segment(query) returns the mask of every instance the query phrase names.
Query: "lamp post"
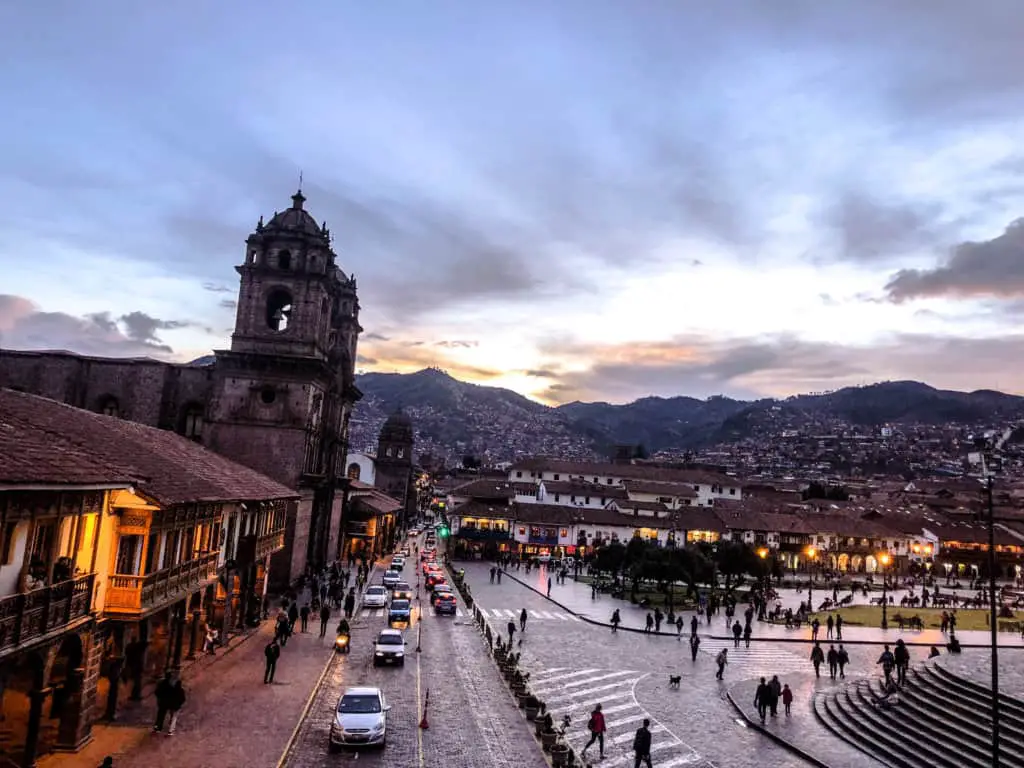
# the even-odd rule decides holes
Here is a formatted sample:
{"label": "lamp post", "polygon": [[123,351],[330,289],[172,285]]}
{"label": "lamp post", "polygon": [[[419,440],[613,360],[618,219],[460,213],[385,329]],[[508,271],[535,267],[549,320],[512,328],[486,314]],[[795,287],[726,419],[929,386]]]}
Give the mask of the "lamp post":
{"label": "lamp post", "polygon": [[813,545],[806,548],[806,552],[809,562],[809,576],[808,599],[808,612],[813,613],[813,595],[814,561],[817,555],[817,550]]}
{"label": "lamp post", "polygon": [[998,674],[998,652],[997,599],[995,570],[996,566],[994,532],[994,507],[993,494],[994,476],[989,474],[984,478],[987,495],[988,563],[990,610],[991,674],[992,748],[993,767],[1000,768],[1000,752]]}
{"label": "lamp post", "polygon": [[890,557],[888,553],[881,553],[878,558],[880,564],[883,581],[882,612],[881,627],[884,631],[888,628],[887,615],[887,606],[888,602],[887,595],[887,584],[886,567],[890,561]]}

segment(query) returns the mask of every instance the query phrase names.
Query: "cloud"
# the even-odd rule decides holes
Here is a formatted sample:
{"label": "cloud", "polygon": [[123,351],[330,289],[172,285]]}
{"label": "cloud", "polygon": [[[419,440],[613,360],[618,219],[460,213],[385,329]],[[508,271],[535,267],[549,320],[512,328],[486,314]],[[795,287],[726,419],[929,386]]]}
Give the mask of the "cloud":
{"label": "cloud", "polygon": [[0,346],[12,349],[39,350],[64,350],[90,355],[120,357],[148,356],[167,360],[174,350],[159,338],[157,331],[181,328],[189,324],[179,321],[164,321],[136,311],[115,317],[109,312],[91,314],[83,317],[77,317],[61,312],[43,312],[32,302],[22,297],[0,294]]}
{"label": "cloud", "polygon": [[471,348],[475,348],[479,346],[479,342],[475,340],[447,340],[443,341],[434,342],[434,345],[447,348],[461,348],[466,349]]}
{"label": "cloud", "polygon": [[363,333],[361,336],[361,340],[366,341],[388,341],[391,339],[389,337],[378,333],[370,332],[368,333]]}
{"label": "cloud", "polygon": [[204,282],[201,287],[207,291],[215,293],[231,293],[235,291],[235,289],[225,286],[210,282]]}
{"label": "cloud", "polygon": [[[682,337],[666,342],[642,342],[626,345],[592,346],[552,343],[545,351],[579,367],[561,374],[558,381],[539,394],[546,402],[561,403],[575,400],[625,402],[653,394],[666,397],[682,395],[702,397],[721,394],[744,398],[788,395],[887,380],[916,379],[941,388],[971,390],[983,386],[1008,391],[1021,391],[1024,374],[1024,334],[983,339],[899,333],[874,345],[855,346],[810,342],[788,337],[720,341],[705,337]],[[952,366],[949,361],[970,359],[971,366]]]}
{"label": "cloud", "polygon": [[391,372],[410,373],[429,367],[437,367],[443,369],[456,378],[474,381],[487,381],[501,377],[505,373],[497,369],[482,366],[453,358],[450,353],[466,348],[455,346],[440,346],[419,341],[395,340],[364,343],[361,339],[358,362],[370,370],[381,372]]}
{"label": "cloud", "polygon": [[223,299],[218,302],[218,306],[224,309],[237,309],[237,301],[232,299]]}
{"label": "cloud", "polygon": [[938,223],[943,213],[938,205],[926,203],[909,203],[900,201],[884,202],[861,190],[851,189],[840,194],[826,211],[825,222],[835,230],[839,238],[839,256],[859,260],[892,259],[905,253],[938,243],[941,229]]}
{"label": "cloud", "polygon": [[959,243],[945,263],[932,269],[904,269],[893,275],[886,286],[889,299],[898,302],[919,298],[943,296],[958,298],[992,297],[1001,298],[1024,297],[1024,217],[1011,223],[1002,234],[988,241]]}

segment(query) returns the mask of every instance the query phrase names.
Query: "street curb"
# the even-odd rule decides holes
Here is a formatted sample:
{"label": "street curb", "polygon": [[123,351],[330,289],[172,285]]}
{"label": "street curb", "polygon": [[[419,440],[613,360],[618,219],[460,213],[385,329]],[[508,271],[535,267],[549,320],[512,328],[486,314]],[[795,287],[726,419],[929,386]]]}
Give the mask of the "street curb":
{"label": "street curb", "polygon": [[[907,640],[901,637],[881,640],[823,640],[813,641],[808,638],[764,638],[752,637],[750,642],[763,642],[805,644],[840,642],[845,645],[878,645],[895,644],[897,639],[903,639],[906,646],[913,647],[933,647],[934,643]],[[510,573],[502,568],[504,575],[552,603],[568,613],[589,624],[609,628],[613,627],[610,623],[592,619],[568,607]],[[678,637],[676,632],[647,632],[643,629],[620,625],[616,631],[622,631],[666,637]],[[991,649],[990,644],[962,643],[961,649]],[[735,637],[698,633],[701,637],[716,640],[734,641]],[[1017,649],[1024,650],[1024,646],[1014,645],[998,645],[999,650]]]}
{"label": "street curb", "polygon": [[726,697],[743,720],[747,727],[757,731],[771,740],[818,768],[830,768],[832,767],[763,726],[758,722],[750,718],[734,698],[731,691],[726,691]]}

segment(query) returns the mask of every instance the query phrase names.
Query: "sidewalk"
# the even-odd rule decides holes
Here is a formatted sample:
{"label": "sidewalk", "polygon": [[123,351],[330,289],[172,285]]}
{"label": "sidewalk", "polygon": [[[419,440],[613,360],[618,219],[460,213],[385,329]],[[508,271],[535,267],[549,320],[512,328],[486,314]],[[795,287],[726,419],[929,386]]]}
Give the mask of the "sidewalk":
{"label": "sidewalk", "polygon": [[156,707],[151,688],[145,691],[143,701],[129,703],[120,714],[118,723],[94,725],[92,742],[76,754],[51,754],[39,759],[38,768],[96,768],[107,755],[113,756],[115,768],[142,766],[149,768],[220,768],[245,765],[254,768],[273,768],[278,762],[311,693],[333,651],[333,631],[327,638],[319,639],[319,621],[310,621],[310,633],[294,633],[282,651],[274,685],[263,685],[264,649],[274,634],[274,621],[265,621],[243,641],[181,671],[187,697],[174,737],[151,732]]}
{"label": "sidewalk", "polygon": [[[642,609],[626,600],[612,598],[609,594],[598,592],[593,598],[589,584],[573,581],[571,576],[562,584],[556,582],[552,573],[551,601],[565,610],[591,622],[608,625],[613,611],[619,609],[621,621],[620,629],[644,630],[648,609]],[[934,629],[901,631],[892,625],[887,631],[879,628],[847,625],[843,630],[843,642],[851,644],[864,643],[892,643],[901,637],[907,645],[938,646],[943,649],[949,637]],[[811,629],[806,625],[799,629],[787,629],[782,625],[754,621],[753,641],[768,640],[779,642],[811,643]],[[527,574],[525,570],[505,570],[503,579],[514,580],[546,597],[549,574],[546,567],[542,566]],[[710,627],[704,619],[699,619],[698,631],[701,635],[731,639],[724,612],[715,617]],[[956,633],[964,647],[989,647],[990,637],[988,631],[971,631],[961,630]],[[490,563],[467,562],[458,564],[473,576],[473,588],[488,582]],[[999,637],[999,648],[1024,648],[1024,641],[1018,633],[1002,632]],[[684,612],[683,634],[689,636],[692,612]],[[662,634],[675,636],[676,630],[663,622]],[[825,641],[826,630],[822,625],[818,639]],[[741,611],[736,618],[742,619]]]}

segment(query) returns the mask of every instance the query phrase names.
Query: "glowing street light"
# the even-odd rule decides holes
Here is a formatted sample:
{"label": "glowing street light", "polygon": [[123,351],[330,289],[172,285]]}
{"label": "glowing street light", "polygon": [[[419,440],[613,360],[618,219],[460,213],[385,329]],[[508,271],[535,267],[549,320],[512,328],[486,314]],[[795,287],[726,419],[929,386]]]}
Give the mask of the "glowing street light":
{"label": "glowing street light", "polygon": [[884,552],[879,554],[878,559],[882,567],[881,570],[883,581],[882,612],[881,627],[884,631],[888,628],[887,617],[887,579],[885,570],[891,561],[891,556]]}

